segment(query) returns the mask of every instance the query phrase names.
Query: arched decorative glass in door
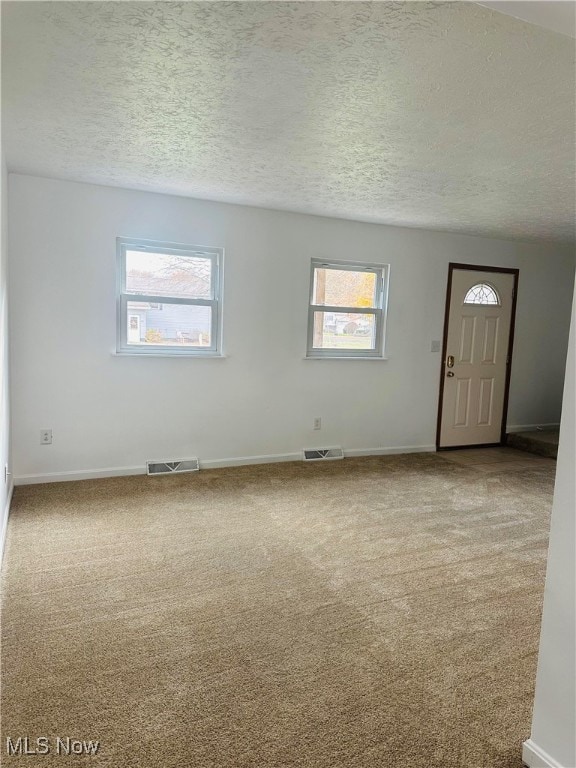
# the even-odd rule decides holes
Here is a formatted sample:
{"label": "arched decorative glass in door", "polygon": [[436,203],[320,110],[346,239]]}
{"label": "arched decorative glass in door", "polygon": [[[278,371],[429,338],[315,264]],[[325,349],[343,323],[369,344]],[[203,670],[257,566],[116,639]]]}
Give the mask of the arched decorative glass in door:
{"label": "arched decorative glass in door", "polygon": [[498,295],[495,289],[487,283],[478,283],[469,289],[464,299],[464,304],[479,305],[500,305],[501,303]]}

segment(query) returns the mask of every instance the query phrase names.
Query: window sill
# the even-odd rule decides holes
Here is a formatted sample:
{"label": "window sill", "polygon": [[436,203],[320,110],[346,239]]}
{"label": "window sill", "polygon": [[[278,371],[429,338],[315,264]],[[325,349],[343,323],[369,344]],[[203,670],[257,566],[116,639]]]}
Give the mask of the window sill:
{"label": "window sill", "polygon": [[303,358],[305,360],[350,360],[373,361],[386,361],[390,358],[383,356],[349,356],[341,355],[343,356],[331,355],[322,356],[320,355],[308,355]]}
{"label": "window sill", "polygon": [[184,353],[141,352],[121,351],[113,351],[110,355],[121,357],[150,358],[178,358],[190,360],[191,359],[199,359],[203,360],[210,359],[226,359],[227,355],[215,353],[208,353],[202,354],[194,353],[190,354]]}

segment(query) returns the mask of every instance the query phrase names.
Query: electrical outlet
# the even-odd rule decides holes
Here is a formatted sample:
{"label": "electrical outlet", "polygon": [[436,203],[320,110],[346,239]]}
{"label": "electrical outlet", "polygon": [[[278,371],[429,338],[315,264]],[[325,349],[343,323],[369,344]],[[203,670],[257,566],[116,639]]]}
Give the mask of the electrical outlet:
{"label": "electrical outlet", "polygon": [[40,431],[40,445],[48,445],[52,444],[52,429],[45,429]]}
{"label": "electrical outlet", "polygon": [[316,430],[320,430],[321,428],[321,419],[320,417],[316,417],[313,422],[314,424],[313,429]]}

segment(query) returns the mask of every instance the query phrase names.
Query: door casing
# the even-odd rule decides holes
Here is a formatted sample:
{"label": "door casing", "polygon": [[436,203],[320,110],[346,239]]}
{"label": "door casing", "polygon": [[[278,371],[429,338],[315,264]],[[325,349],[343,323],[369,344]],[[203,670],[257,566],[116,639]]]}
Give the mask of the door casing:
{"label": "door casing", "polygon": [[[436,439],[436,451],[449,450],[455,450],[468,447],[472,448],[496,446],[505,444],[507,416],[515,325],[519,274],[519,269],[457,263],[449,263],[445,310],[442,349],[442,354],[440,370],[440,381]],[[448,328],[452,288],[452,278],[454,270],[463,270],[512,274],[514,278],[514,287],[511,311],[510,329],[508,343],[508,362],[506,368],[504,396],[502,419],[499,443],[450,446],[440,447],[440,441],[445,375],[445,363],[447,352]]]}

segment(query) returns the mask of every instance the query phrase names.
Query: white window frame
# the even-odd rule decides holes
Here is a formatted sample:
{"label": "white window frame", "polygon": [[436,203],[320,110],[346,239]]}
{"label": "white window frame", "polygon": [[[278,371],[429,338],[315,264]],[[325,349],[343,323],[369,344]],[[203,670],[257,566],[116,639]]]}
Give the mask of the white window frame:
{"label": "white window frame", "polygon": [[[386,359],[384,355],[388,298],[389,270],[389,264],[316,259],[312,259],[311,266],[308,317],[307,358],[317,358]],[[357,272],[368,271],[376,274],[376,307],[347,307],[327,305],[318,305],[313,303],[315,271],[317,268],[353,271]],[[314,315],[316,311],[337,313],[366,314],[374,316],[376,329],[374,349],[347,349],[343,348],[333,349],[315,348],[313,344],[314,338]]]}
{"label": "white window frame", "polygon": [[[117,354],[140,355],[145,356],[222,357],[222,324],[223,248],[196,246],[129,238],[117,238]],[[211,279],[212,295],[210,299],[189,298],[161,295],[127,293],[126,288],[126,251],[139,251],[183,256],[209,258],[211,262]],[[211,307],[211,343],[209,347],[195,348],[172,345],[137,345],[128,343],[127,302],[140,302],[144,304],[182,304]]]}

